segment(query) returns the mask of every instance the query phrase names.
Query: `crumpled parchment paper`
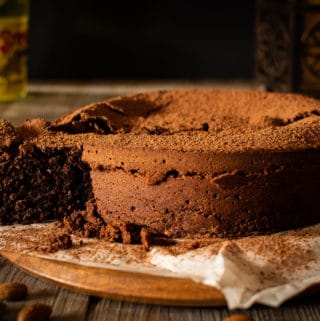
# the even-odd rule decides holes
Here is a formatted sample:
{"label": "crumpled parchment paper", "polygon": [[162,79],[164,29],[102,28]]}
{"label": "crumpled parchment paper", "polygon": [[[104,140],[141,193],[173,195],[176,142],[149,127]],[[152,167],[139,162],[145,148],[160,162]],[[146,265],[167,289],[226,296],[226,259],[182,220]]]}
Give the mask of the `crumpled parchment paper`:
{"label": "crumpled parchment paper", "polygon": [[104,241],[91,239],[80,239],[73,236],[74,245],[72,249],[63,250],[53,253],[45,253],[35,245],[41,244],[41,239],[46,237],[48,227],[55,228],[52,223],[24,226],[8,226],[0,227],[0,250],[12,251],[80,264],[133,271],[137,272],[190,278],[201,283],[218,288],[224,295],[230,309],[239,308],[248,308],[255,303],[276,307],[290,298],[300,293],[312,285],[320,284],[320,224],[302,229],[289,231],[265,236],[255,236],[232,240],[219,239],[206,246],[189,250],[184,250],[174,251],[172,246],[154,246],[149,252],[145,252],[141,246],[110,243]]}

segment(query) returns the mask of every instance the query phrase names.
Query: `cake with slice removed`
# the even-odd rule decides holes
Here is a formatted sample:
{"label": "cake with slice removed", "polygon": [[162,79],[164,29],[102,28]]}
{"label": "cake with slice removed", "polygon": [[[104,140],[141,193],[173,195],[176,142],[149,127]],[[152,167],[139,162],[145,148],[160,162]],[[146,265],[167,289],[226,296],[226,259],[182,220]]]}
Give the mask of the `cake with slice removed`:
{"label": "cake with slice removed", "polygon": [[118,97],[83,107],[50,123],[38,119],[27,121],[23,126],[15,128],[5,121],[0,122],[0,224],[27,223],[53,219],[63,219],[70,231],[80,231],[84,235],[110,238],[110,234],[115,234],[114,239],[123,239],[124,235],[116,236],[122,225],[145,228],[149,231],[173,237],[193,236],[197,235],[235,237],[247,235],[268,233],[318,223],[319,211],[317,201],[320,176],[320,101],[297,95],[231,90],[189,89],[187,90],[165,91]]}

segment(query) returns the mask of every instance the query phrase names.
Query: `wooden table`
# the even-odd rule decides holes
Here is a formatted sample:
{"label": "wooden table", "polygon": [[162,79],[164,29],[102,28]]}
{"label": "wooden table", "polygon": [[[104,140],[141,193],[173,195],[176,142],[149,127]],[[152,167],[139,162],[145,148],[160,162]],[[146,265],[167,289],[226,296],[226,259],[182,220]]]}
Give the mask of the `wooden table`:
{"label": "wooden table", "polygon": [[[70,291],[49,283],[39,280],[24,273],[0,256],[0,282],[21,281],[28,285],[30,292],[28,300],[22,302],[10,303],[8,311],[0,318],[5,321],[14,320],[18,310],[27,303],[40,302],[51,305],[53,309],[53,320],[61,321],[76,320],[92,320],[151,321],[155,320],[160,321],[183,321],[187,320],[194,321],[219,321],[231,314],[239,311],[230,311],[226,308],[188,308],[170,307],[124,302],[98,298]],[[198,82],[123,82],[79,83],[30,83],[30,93],[26,99],[10,103],[0,103],[0,117],[8,119],[16,125],[20,125],[25,118],[42,117],[50,120],[61,114],[80,106],[93,101],[101,100],[107,97],[121,94],[169,88],[188,87],[223,87],[254,88],[258,87],[254,83],[246,82],[231,82],[227,83],[206,81]],[[256,321],[320,321],[320,295],[294,300],[277,309],[260,306],[256,306],[247,311]]]}

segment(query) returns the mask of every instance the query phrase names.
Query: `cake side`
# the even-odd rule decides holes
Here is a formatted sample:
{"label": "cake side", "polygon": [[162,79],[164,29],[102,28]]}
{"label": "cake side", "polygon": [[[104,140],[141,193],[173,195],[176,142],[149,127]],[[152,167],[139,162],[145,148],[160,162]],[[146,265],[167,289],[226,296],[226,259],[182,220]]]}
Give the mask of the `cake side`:
{"label": "cake side", "polygon": [[98,146],[85,145],[83,159],[91,164],[91,178],[98,211],[106,224],[119,220],[146,226],[155,232],[171,236],[182,236],[200,234],[227,236],[238,236],[282,230],[312,224],[318,222],[318,207],[315,201],[317,194],[317,187],[320,177],[320,152],[315,150],[307,150],[290,152],[276,151],[250,151],[233,153],[183,152],[168,150],[157,151],[138,149],[102,149]]}

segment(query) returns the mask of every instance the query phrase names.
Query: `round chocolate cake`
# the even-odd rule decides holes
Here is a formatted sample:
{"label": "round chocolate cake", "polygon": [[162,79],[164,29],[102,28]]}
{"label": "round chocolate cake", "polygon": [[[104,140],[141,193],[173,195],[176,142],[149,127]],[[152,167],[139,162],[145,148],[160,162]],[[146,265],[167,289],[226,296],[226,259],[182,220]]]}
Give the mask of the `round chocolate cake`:
{"label": "round chocolate cake", "polygon": [[82,231],[84,235],[102,237],[119,232],[115,227],[121,224],[143,227],[152,232],[174,237],[201,235],[234,237],[289,229],[319,223],[318,188],[320,176],[320,101],[299,95],[267,93],[255,91],[228,91],[205,89],[155,92],[114,98],[87,106],[61,117],[52,123],[39,120],[28,121],[22,127],[14,128],[5,121],[0,122],[0,221],[3,225],[18,222],[24,223],[58,218],[63,219],[71,231]]}

